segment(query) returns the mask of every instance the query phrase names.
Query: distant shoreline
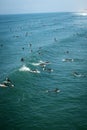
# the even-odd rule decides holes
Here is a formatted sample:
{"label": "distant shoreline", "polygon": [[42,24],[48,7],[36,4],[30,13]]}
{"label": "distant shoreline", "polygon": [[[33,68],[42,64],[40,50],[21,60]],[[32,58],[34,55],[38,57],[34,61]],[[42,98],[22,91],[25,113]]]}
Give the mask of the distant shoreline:
{"label": "distant shoreline", "polygon": [[29,15],[42,14],[50,14],[63,13],[78,13],[78,11],[70,11],[72,12],[68,11],[60,11],[58,12],[38,12],[26,13],[16,13],[10,14],[12,13],[4,14],[0,14],[0,16],[3,15]]}

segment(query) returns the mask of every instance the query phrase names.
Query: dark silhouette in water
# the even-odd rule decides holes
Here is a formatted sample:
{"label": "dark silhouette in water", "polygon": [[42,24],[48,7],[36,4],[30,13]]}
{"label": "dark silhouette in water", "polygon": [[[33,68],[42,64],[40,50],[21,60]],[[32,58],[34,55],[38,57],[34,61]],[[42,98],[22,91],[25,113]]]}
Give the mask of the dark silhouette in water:
{"label": "dark silhouette in water", "polygon": [[2,48],[3,46],[3,44],[0,45]]}
{"label": "dark silhouette in water", "polygon": [[21,49],[24,50],[24,47]]}
{"label": "dark silhouette in water", "polygon": [[67,55],[69,52],[70,51],[66,51]]}
{"label": "dark silhouette in water", "polygon": [[30,48],[32,46],[31,42],[30,44]]}
{"label": "dark silhouette in water", "polygon": [[72,73],[78,75],[80,75],[76,72]]}
{"label": "dark silhouette in water", "polygon": [[58,39],[54,38],[54,41],[57,42],[57,40]]}
{"label": "dark silhouette in water", "polygon": [[39,50],[43,48],[41,47],[39,47]]}
{"label": "dark silhouette in water", "polygon": [[31,48],[30,52],[32,53],[33,51]]}
{"label": "dark silhouette in water", "polygon": [[11,81],[7,76],[6,80],[7,82],[11,82]]}
{"label": "dark silhouette in water", "polygon": [[26,32],[25,36],[27,37],[28,36],[28,32]]}
{"label": "dark silhouette in water", "polygon": [[8,84],[6,85],[8,86],[14,87],[14,85],[13,85],[11,80],[10,80],[7,76],[6,81],[3,82]]}
{"label": "dark silhouette in water", "polygon": [[58,92],[59,90],[57,87],[54,91],[54,92]]}
{"label": "dark silhouette in water", "polygon": [[21,58],[21,61],[24,62],[24,58]]}

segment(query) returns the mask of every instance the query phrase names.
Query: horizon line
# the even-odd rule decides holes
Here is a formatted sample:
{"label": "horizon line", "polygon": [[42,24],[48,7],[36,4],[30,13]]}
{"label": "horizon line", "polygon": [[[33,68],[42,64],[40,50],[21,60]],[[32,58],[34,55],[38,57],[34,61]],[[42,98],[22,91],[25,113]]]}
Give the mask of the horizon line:
{"label": "horizon line", "polygon": [[78,11],[56,11],[52,12],[35,12],[27,13],[29,12],[21,13],[0,13],[0,15],[15,15],[28,14],[41,14],[54,13],[71,13],[80,12]]}

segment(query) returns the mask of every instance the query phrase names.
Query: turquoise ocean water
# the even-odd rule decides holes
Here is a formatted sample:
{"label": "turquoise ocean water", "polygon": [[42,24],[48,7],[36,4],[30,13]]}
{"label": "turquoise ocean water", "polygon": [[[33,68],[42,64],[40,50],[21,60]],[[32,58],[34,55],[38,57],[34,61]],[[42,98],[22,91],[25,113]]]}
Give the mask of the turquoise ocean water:
{"label": "turquoise ocean water", "polygon": [[[38,14],[4,15],[0,15],[0,84],[4,81],[6,77],[9,77],[12,83],[16,86],[12,88],[10,87],[4,88],[0,87],[0,130],[87,130],[87,16],[81,14],[75,13],[50,13],[48,14]],[[60,93],[51,92],[56,88],[60,89]],[[40,65],[44,63],[44,62],[48,62],[44,68]],[[73,75],[73,71],[77,73],[77,75]],[[25,61],[20,61],[22,57]],[[48,90],[52,91],[47,93],[47,89]],[[49,72],[51,68],[53,72]],[[39,71],[34,71],[37,69]]]}

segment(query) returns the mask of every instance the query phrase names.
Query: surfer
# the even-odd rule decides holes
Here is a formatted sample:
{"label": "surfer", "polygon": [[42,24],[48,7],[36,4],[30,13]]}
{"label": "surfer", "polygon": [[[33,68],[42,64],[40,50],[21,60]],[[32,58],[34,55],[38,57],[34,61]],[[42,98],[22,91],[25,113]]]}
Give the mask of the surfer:
{"label": "surfer", "polygon": [[3,83],[0,84],[0,87],[8,87],[9,86],[14,87],[14,86],[9,78],[6,78],[5,82],[4,80]]}
{"label": "surfer", "polygon": [[2,83],[4,83],[4,85],[14,87],[14,85],[13,85],[11,80],[7,77],[6,76],[6,80]]}

